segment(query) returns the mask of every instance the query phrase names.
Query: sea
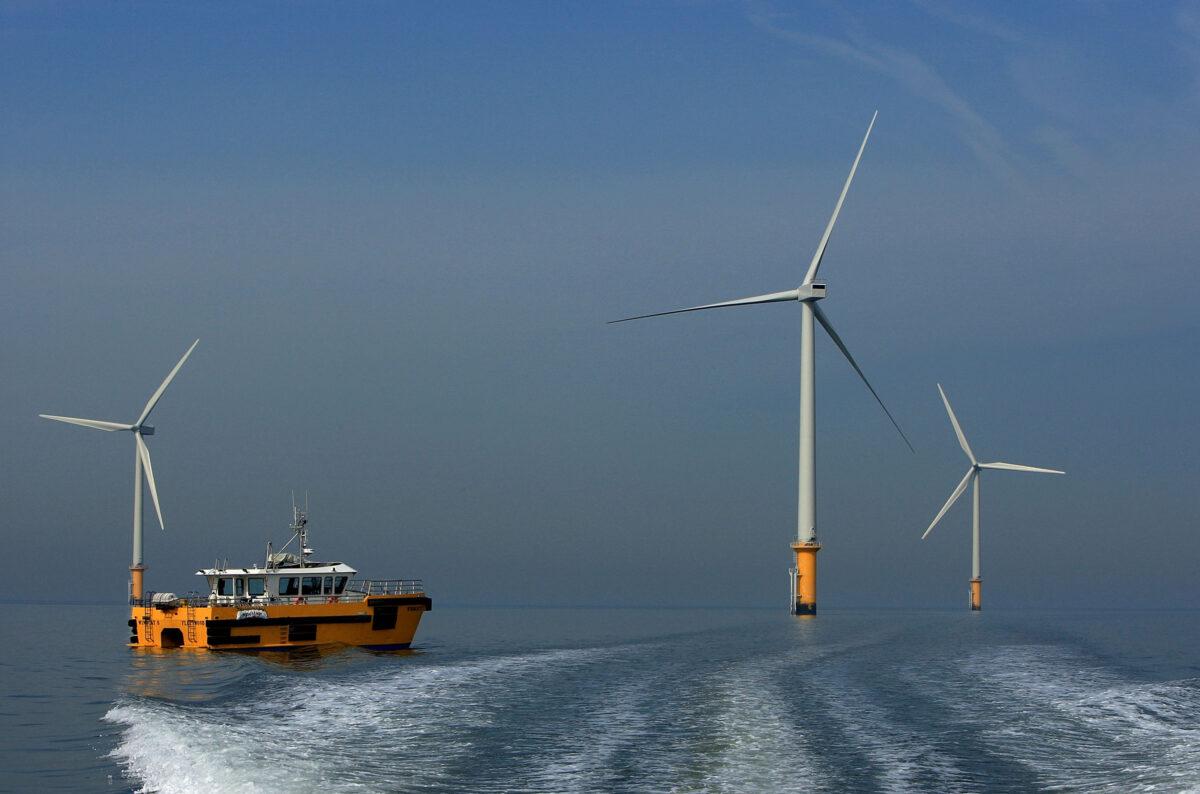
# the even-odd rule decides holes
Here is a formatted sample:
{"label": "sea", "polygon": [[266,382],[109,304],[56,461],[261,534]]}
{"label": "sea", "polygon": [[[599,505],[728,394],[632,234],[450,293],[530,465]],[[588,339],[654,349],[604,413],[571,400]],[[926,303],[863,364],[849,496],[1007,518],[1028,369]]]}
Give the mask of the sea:
{"label": "sea", "polygon": [[773,609],[453,608],[434,604],[409,651],[382,653],[345,648],[286,653],[139,651],[127,648],[126,610],[122,606],[5,604],[0,615],[0,790],[18,792],[731,792],[1200,791],[1200,612],[826,610],[813,620]]}

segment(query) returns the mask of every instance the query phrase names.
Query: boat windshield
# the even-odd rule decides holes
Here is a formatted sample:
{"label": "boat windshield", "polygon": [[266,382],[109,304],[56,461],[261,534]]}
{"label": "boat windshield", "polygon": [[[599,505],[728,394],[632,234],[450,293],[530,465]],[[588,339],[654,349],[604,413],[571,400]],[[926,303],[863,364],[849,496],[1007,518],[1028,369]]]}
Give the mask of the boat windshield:
{"label": "boat windshield", "polygon": [[218,579],[217,584],[217,594],[220,596],[243,596],[245,593],[245,580],[240,578],[229,578],[223,577]]}
{"label": "boat windshield", "polygon": [[308,576],[280,576],[276,579],[272,577],[260,576],[237,577],[223,576],[214,577],[214,595],[224,598],[254,598],[273,597],[288,598],[300,596],[339,596],[346,593],[350,579],[348,575],[323,574]]}

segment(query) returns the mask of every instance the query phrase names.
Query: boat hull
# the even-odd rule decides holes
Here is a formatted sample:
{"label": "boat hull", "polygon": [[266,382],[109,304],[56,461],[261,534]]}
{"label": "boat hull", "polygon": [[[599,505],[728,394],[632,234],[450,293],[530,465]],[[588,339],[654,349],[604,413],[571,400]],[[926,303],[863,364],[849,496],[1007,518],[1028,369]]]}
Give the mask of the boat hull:
{"label": "boat hull", "polygon": [[136,605],[130,608],[130,646],[143,648],[200,648],[226,650],[275,650],[327,644],[340,644],[382,650],[409,648],[424,612],[431,610],[431,600],[423,594],[372,596],[353,601],[314,599],[301,603],[273,603],[265,605],[167,604]]}

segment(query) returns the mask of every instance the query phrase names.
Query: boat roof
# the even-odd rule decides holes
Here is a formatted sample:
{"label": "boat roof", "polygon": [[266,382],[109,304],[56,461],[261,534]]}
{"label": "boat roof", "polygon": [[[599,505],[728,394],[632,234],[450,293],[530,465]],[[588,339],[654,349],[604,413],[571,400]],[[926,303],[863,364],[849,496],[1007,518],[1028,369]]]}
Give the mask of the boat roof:
{"label": "boat roof", "polygon": [[330,574],[357,574],[357,570],[341,562],[312,563],[304,566],[281,566],[268,568],[256,567],[247,567],[237,568],[233,567],[201,569],[196,571],[196,575],[205,576],[242,576],[251,575],[260,576],[275,575],[298,576],[312,576]]}

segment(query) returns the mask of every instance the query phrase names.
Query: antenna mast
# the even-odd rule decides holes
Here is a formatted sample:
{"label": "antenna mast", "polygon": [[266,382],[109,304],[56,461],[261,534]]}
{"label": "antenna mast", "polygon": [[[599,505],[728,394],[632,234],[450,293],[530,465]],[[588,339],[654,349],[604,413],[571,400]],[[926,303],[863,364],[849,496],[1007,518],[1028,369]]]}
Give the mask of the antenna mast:
{"label": "antenna mast", "polygon": [[308,501],[308,495],[306,490],[305,499],[305,505],[303,510],[298,507],[295,502],[295,497],[293,491],[293,521],[290,528],[298,538],[301,555],[301,567],[306,567],[307,559],[314,551],[307,543]]}

